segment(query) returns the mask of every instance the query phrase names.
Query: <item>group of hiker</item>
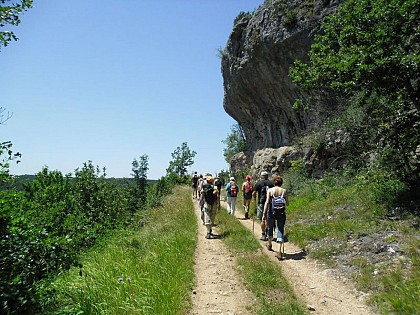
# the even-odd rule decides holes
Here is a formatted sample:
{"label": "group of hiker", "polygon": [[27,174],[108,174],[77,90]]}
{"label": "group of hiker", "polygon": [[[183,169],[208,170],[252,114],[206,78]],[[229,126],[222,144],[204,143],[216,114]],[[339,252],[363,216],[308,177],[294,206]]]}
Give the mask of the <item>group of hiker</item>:
{"label": "group of hiker", "polygon": [[[260,240],[267,241],[267,248],[273,251],[274,233],[275,227],[277,230],[277,235],[275,241],[279,246],[277,257],[282,260],[282,247],[284,243],[284,228],[286,220],[286,207],[288,204],[288,199],[286,189],[282,188],[283,180],[280,176],[274,175],[271,180],[268,179],[269,175],[267,171],[261,171],[260,178],[253,187],[251,175],[247,175],[241,187],[241,191],[243,195],[243,201],[244,219],[249,219],[250,206],[252,199],[257,203],[257,208],[256,212],[258,220],[261,222],[261,236]],[[192,194],[193,199],[197,199],[201,209],[201,217],[207,230],[206,238],[210,239],[214,237],[212,230],[217,211],[220,207],[221,189],[224,184],[221,178],[217,177],[213,178],[210,173],[205,173],[204,176],[194,172],[191,180]],[[237,199],[239,191],[239,188],[234,177],[230,177],[228,182],[225,187],[226,195],[227,212],[232,215],[235,215]]]}

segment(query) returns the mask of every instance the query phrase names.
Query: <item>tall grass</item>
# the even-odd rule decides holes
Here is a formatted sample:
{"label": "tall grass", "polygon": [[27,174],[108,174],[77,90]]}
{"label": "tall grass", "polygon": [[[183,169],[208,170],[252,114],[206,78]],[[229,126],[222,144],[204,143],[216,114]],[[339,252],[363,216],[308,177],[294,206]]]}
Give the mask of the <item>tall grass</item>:
{"label": "tall grass", "polygon": [[183,314],[185,309],[191,304],[190,294],[194,279],[193,268],[197,225],[189,190],[181,187],[176,189],[174,194],[167,197],[162,207],[153,210],[148,213],[150,223],[139,230],[120,230],[107,240],[106,244],[98,247],[86,254],[82,268],[73,268],[67,273],[56,279],[49,291],[55,291],[55,300],[49,302],[47,314]]}

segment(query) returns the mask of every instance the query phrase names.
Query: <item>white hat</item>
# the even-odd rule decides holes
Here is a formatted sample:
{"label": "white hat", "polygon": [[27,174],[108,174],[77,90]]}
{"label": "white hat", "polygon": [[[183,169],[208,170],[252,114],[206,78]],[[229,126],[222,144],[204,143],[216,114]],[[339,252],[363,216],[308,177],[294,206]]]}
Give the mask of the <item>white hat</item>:
{"label": "white hat", "polygon": [[264,171],[262,171],[261,174],[261,176],[267,176],[268,174],[268,172]]}
{"label": "white hat", "polygon": [[232,181],[235,181],[235,178],[234,177],[230,177],[231,182]]}

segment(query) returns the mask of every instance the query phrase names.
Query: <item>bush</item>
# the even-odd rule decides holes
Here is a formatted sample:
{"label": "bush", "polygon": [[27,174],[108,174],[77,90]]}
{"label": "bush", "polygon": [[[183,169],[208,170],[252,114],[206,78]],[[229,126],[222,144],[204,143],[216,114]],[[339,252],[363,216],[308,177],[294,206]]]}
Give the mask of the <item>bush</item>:
{"label": "bush", "polygon": [[77,170],[75,178],[64,176],[58,171],[49,171],[46,167],[38,174],[33,182],[24,185],[24,191],[20,192],[11,189],[2,191],[0,200],[2,205],[0,216],[1,225],[0,248],[2,252],[0,282],[2,311],[6,314],[23,314],[35,308],[38,304],[35,286],[38,281],[69,268],[72,264],[76,264],[78,255],[83,249],[91,246],[111,229],[117,227],[128,215],[128,196],[125,190],[107,183],[91,163],[86,163],[81,169]]}

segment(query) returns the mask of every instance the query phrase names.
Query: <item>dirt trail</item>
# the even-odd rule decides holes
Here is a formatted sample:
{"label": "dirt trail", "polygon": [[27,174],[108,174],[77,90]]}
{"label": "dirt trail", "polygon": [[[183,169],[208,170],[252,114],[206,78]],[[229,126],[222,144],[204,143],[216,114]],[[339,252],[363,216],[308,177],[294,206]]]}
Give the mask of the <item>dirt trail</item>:
{"label": "dirt trail", "polygon": [[[263,253],[269,256],[272,261],[281,264],[285,275],[298,297],[306,304],[313,314],[326,315],[338,314],[343,315],[375,315],[364,302],[364,296],[355,290],[351,283],[337,279],[327,270],[323,269],[314,261],[308,258],[302,250],[289,242],[285,243],[285,259],[280,261],[275,257],[276,253],[267,249],[264,242],[260,241],[263,248]],[[223,244],[222,240],[218,239],[206,240],[205,236],[206,230],[200,219],[200,208],[196,206],[197,219],[199,223],[198,240],[195,271],[197,282],[193,295],[193,314],[251,314],[246,311],[244,300],[250,305],[253,301],[251,294],[244,289],[235,270],[234,259]],[[244,226],[253,231],[258,240],[261,235],[260,227],[257,221],[243,220],[243,213],[237,210],[235,214]],[[277,244],[273,244],[274,251],[278,249]],[[222,201],[222,210],[226,205]]]}
{"label": "dirt trail", "polygon": [[[246,304],[253,304],[253,296],[244,288],[240,277],[235,269],[234,257],[231,255],[221,239],[206,239],[206,229],[201,220],[200,216],[201,212],[199,206],[194,200],[198,226],[198,239],[195,257],[195,271],[196,283],[192,293],[192,298],[193,306],[190,314],[195,315],[213,314],[234,315],[252,315],[246,308]],[[213,232],[217,237],[217,227]]]}

